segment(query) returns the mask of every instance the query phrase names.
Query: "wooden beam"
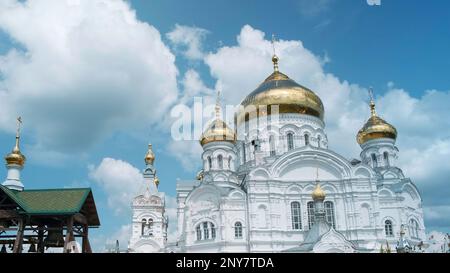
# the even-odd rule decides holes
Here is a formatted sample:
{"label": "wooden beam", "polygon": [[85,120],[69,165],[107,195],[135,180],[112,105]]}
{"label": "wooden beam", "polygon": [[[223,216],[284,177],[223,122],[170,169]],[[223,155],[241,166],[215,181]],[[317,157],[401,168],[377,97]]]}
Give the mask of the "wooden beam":
{"label": "wooden beam", "polygon": [[19,227],[14,245],[13,252],[14,253],[21,253],[22,251],[23,240],[25,223],[24,219],[20,219],[19,222]]}
{"label": "wooden beam", "polygon": [[92,250],[89,242],[88,233],[89,228],[87,224],[83,226],[82,248],[82,253],[92,253]]}
{"label": "wooden beam", "polygon": [[74,220],[77,222],[82,224],[83,225],[87,225],[88,223],[87,219],[83,214],[79,213],[78,213],[74,215]]}
{"label": "wooden beam", "polygon": [[38,237],[37,252],[39,253],[43,253],[45,252],[44,235],[45,230],[44,229],[44,225],[43,227],[42,225],[38,227]]}
{"label": "wooden beam", "polygon": [[67,220],[66,239],[65,237],[64,248],[64,253],[70,253],[70,249],[68,247],[69,242],[70,242],[73,237],[73,225],[74,217],[72,216],[70,216]]}
{"label": "wooden beam", "polygon": [[0,210],[0,219],[12,219],[19,218],[20,216],[16,211],[12,210]]}

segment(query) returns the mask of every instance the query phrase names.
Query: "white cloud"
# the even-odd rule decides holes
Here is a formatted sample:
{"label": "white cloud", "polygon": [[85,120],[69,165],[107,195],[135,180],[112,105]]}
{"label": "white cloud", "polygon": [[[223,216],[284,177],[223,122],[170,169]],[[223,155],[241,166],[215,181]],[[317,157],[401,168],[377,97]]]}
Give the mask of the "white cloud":
{"label": "white cloud", "polygon": [[204,29],[200,28],[181,25],[176,24],[174,29],[170,32],[166,34],[166,37],[172,42],[176,49],[180,49],[182,53],[187,59],[196,60],[201,60],[204,56],[202,45],[203,40],[208,33],[208,31]]}
{"label": "white cloud", "polygon": [[167,148],[170,154],[176,158],[182,165],[185,170],[194,171],[200,169],[202,164],[201,155],[203,151],[202,148],[197,140],[182,140],[178,141],[172,140],[169,143]]}
{"label": "white cloud", "polygon": [[132,225],[130,224],[125,224],[127,225],[122,225],[119,229],[114,232],[106,242],[105,245],[106,245],[110,246],[108,247],[115,246],[117,240],[118,242],[119,240],[119,248],[122,252],[122,250],[126,250],[128,248],[128,244],[131,237]]}
{"label": "white cloud", "polygon": [[326,12],[330,9],[332,4],[335,1],[331,0],[317,0],[313,1],[307,0],[299,0],[297,3],[299,10],[301,15],[306,17],[309,18],[315,17],[322,14]]}
{"label": "white cloud", "polygon": [[183,89],[183,97],[177,102],[185,104],[192,103],[192,98],[196,96],[202,97],[206,96],[207,97],[213,95],[215,91],[212,89],[207,87],[196,70],[190,69],[186,71],[186,72],[181,82]]}
{"label": "white cloud", "polygon": [[99,185],[107,195],[108,206],[113,209],[116,214],[129,213],[131,208],[131,203],[133,199],[143,187],[143,177],[140,171],[127,162],[120,160],[109,158],[104,158],[99,166],[89,166],[89,178]]}
{"label": "white cloud", "polygon": [[36,135],[36,145],[56,152],[76,152],[85,151],[94,143],[115,131],[142,128],[150,123],[157,123],[165,114],[169,106],[176,101],[178,95],[176,78],[178,73],[175,63],[175,57],[162,41],[160,33],[152,26],[137,19],[135,13],[126,1],[119,0],[41,1],[25,1],[8,0],[0,2],[0,27],[15,43],[12,49],[0,58],[0,129],[13,131],[15,116],[23,115],[25,127]]}

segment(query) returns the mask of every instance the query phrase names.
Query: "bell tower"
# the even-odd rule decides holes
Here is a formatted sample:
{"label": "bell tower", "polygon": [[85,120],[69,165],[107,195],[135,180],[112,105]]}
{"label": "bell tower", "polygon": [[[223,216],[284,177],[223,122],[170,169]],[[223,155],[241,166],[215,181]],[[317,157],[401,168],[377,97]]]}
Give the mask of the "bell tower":
{"label": "bell tower", "polygon": [[165,194],[158,191],[159,182],[154,165],[155,160],[155,156],[150,143],[145,159],[146,166],[143,172],[143,189],[134,199],[132,203],[133,218],[132,219],[132,233],[128,248],[129,252],[152,253],[165,252],[167,241],[168,218],[165,213]]}

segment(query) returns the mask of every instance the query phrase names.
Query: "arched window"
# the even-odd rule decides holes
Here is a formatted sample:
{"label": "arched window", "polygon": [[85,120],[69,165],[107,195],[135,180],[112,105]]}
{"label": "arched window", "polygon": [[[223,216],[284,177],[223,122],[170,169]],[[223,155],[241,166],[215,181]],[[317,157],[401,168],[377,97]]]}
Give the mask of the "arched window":
{"label": "arched window", "polygon": [[301,212],[300,203],[298,202],[292,202],[291,205],[291,213],[292,229],[296,230],[300,230],[302,225],[301,222]]}
{"label": "arched window", "polygon": [[412,219],[411,219],[409,223],[409,232],[410,236],[414,238],[418,238],[419,236],[419,226],[416,220]]}
{"label": "arched window", "polygon": [[215,225],[211,222],[203,222],[199,224],[198,224],[195,229],[196,231],[196,237],[198,241],[203,240],[215,239],[216,237],[216,232]]}
{"label": "arched window", "polygon": [[334,228],[336,228],[335,225],[335,219],[334,206],[333,202],[329,201],[325,201],[324,204],[325,210],[325,214],[327,222]]}
{"label": "arched window", "polygon": [[290,150],[294,149],[294,140],[293,135],[292,133],[288,133],[287,136],[287,142],[288,150]]}
{"label": "arched window", "polygon": [[216,234],[215,225],[212,223],[210,223],[211,234],[211,238],[214,239],[216,238]]}
{"label": "arched window", "polygon": [[320,135],[317,137],[318,141],[318,146],[320,149],[321,145],[321,136]]}
{"label": "arched window", "polygon": [[247,162],[246,161],[246,150],[245,143],[243,143],[242,146],[242,151],[243,159],[243,163]]}
{"label": "arched window", "polygon": [[228,168],[231,170],[232,169],[231,166],[232,157],[230,156],[229,155],[228,162]]}
{"label": "arched window", "polygon": [[313,225],[315,220],[314,213],[314,202],[311,201],[307,203],[308,220],[308,225],[310,230],[312,226]]}
{"label": "arched window", "polygon": [[386,236],[391,236],[395,235],[393,233],[393,228],[392,221],[390,220],[386,220],[385,223],[385,232]]}
{"label": "arched window", "polygon": [[153,229],[153,219],[150,218],[148,221],[148,227],[151,232]]}
{"label": "arched window", "polygon": [[275,142],[273,134],[272,136],[270,136],[269,140],[270,152],[270,156],[274,156],[276,155],[275,146]]}
{"label": "arched window", "polygon": [[389,166],[390,165],[389,160],[389,155],[387,151],[386,150],[383,154],[383,155],[385,166]]}
{"label": "arched window", "polygon": [[209,239],[209,233],[208,222],[204,222],[203,225],[203,237],[205,240]]}
{"label": "arched window", "polygon": [[305,145],[309,145],[310,143],[309,139],[309,135],[307,134],[304,135],[305,141]]}
{"label": "arched window", "polygon": [[212,161],[211,157],[208,156],[207,161],[208,159],[208,165],[209,169],[212,169]]}
{"label": "arched window", "polygon": [[223,169],[224,165],[223,167],[223,157],[224,156],[220,155],[218,157],[218,167],[219,169]]}
{"label": "arched window", "polygon": [[377,158],[375,154],[371,154],[372,162],[373,162],[373,166],[375,169],[378,165],[377,162]]}
{"label": "arched window", "polygon": [[242,223],[240,222],[236,222],[234,226],[235,233],[235,237],[236,239],[240,239],[243,238],[243,232]]}
{"label": "arched window", "polygon": [[200,225],[199,224],[196,228],[196,236],[198,241],[202,240],[202,234]]}
{"label": "arched window", "polygon": [[141,224],[141,234],[143,237],[145,230],[147,221],[145,220],[147,219],[142,219]]}

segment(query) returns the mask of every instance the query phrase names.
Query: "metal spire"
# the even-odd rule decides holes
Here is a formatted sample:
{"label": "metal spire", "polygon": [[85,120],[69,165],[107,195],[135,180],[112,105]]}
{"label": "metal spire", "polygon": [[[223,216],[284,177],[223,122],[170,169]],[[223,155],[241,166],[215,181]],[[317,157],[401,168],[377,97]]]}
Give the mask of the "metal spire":
{"label": "metal spire", "polygon": [[376,116],[376,112],[375,105],[376,107],[373,94],[373,88],[371,87],[370,86],[368,92],[369,94],[370,102],[371,116]]}
{"label": "metal spire", "polygon": [[22,122],[22,118],[19,116],[17,119],[17,123],[16,140],[15,147],[13,148],[13,152],[20,152],[19,145],[20,137],[20,133]]}
{"label": "metal spire", "polygon": [[220,97],[221,91],[219,90],[217,91],[216,104],[215,109],[216,119],[219,120],[221,115],[220,109],[221,111],[220,102]]}
{"label": "metal spire", "polygon": [[274,67],[274,71],[277,72],[279,71],[278,63],[279,59],[277,55],[276,54],[276,46],[275,48],[276,39],[274,34],[272,34],[272,42],[271,40],[273,51],[273,55],[272,60]]}

